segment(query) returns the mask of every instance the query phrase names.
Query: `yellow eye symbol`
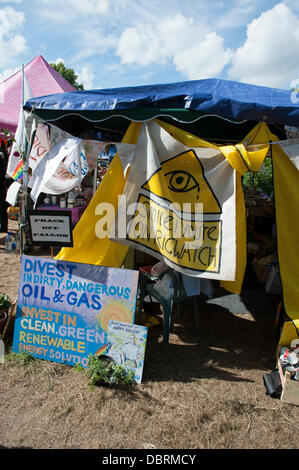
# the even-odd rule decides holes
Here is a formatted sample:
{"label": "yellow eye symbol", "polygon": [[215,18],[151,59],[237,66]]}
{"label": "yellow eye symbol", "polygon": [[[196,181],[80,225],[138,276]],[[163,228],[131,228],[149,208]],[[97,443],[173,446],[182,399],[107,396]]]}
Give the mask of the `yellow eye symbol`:
{"label": "yellow eye symbol", "polygon": [[[208,181],[205,176],[204,168],[195,151],[190,150],[162,162],[159,170],[153,173],[149,179],[142,186],[142,188],[159,197],[172,203],[177,203],[181,204],[188,203],[195,204],[197,201],[203,204],[203,213],[221,213],[221,208],[217,199]],[[195,213],[195,205],[190,212]]]}
{"label": "yellow eye symbol", "polygon": [[175,170],[177,171],[172,171],[165,174],[168,180],[168,188],[175,192],[188,192],[196,188],[199,194],[200,187],[198,183],[194,177],[189,173],[182,170]]}

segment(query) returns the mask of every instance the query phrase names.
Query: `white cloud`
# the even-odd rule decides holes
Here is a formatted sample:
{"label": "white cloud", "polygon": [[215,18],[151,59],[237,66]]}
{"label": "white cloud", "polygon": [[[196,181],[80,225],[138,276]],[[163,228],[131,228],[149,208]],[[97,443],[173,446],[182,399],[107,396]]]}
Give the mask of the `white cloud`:
{"label": "white cloud", "polygon": [[[87,66],[83,66],[81,69],[74,67],[74,72],[78,75],[77,82],[78,83],[83,85],[85,89],[92,89],[94,86],[94,81],[95,75],[91,69],[91,68]],[[50,61],[50,63],[54,63],[57,65],[61,63],[65,65],[67,69],[70,66],[66,64],[64,59],[62,58],[58,58],[54,61]]]}
{"label": "white cloud", "polygon": [[123,64],[128,64],[137,63],[143,66],[160,60],[160,53],[155,35],[153,31],[148,29],[149,30],[141,32],[134,28],[127,28],[121,35],[116,53],[119,55]]}
{"label": "white cloud", "polygon": [[25,20],[25,16],[23,12],[17,11],[11,7],[7,7],[0,10],[0,67],[6,67],[12,64],[15,60],[18,55],[25,51],[26,47],[26,40],[23,35],[19,34],[19,30],[23,27]]}
{"label": "white cloud", "polygon": [[[108,84],[109,70],[113,70],[114,76],[123,77],[126,82],[135,82],[145,76],[160,77],[171,80],[172,78],[195,79],[224,76],[236,80],[268,86],[288,86],[293,79],[299,76],[296,60],[299,50],[299,0],[281,0],[273,8],[271,0],[234,0],[230,2],[205,0],[182,2],[178,0],[167,2],[160,0],[89,0],[82,2],[75,0],[32,0],[25,15],[31,15],[32,24],[28,25],[28,42],[42,44],[51,49],[51,56],[57,47],[56,57],[64,57],[66,65],[74,68],[86,89],[94,88],[96,77],[102,77]],[[25,14],[10,7],[0,8],[4,15],[0,15],[0,68],[11,69],[16,65],[16,60],[26,47],[26,41],[23,32]],[[12,1],[18,8],[22,8],[21,0]],[[49,31],[55,31],[55,35],[48,35]],[[4,6],[4,0],[0,0],[0,4]],[[40,48],[32,54],[40,53]]]}
{"label": "white cloud", "polygon": [[42,8],[41,12],[43,16],[51,20],[62,23],[70,23],[76,18],[84,18],[88,17],[91,21],[100,15],[105,15],[109,10],[109,0],[85,0],[84,2],[79,0],[64,0],[62,3],[61,0],[40,0],[39,3]]}
{"label": "white cloud", "polygon": [[109,52],[114,51],[117,46],[117,38],[112,35],[108,33],[106,35],[100,28],[90,27],[84,29],[78,33],[77,39],[75,40],[73,45],[69,49],[69,51],[74,50],[76,51],[72,58],[71,57],[71,62],[76,63],[84,60],[92,56],[102,56],[109,51]]}
{"label": "white cloud", "polygon": [[[230,59],[231,51],[225,47],[223,38],[213,30],[213,21],[207,22],[206,12],[209,2],[204,0],[194,10],[194,4],[184,5],[178,0],[171,0],[170,4],[159,0],[152,0],[148,3],[143,0],[116,0],[112,1],[90,0],[79,2],[75,0],[67,0],[62,4],[57,0],[40,0],[42,16],[50,22],[72,23],[71,29],[76,35],[74,42],[64,51],[60,52],[63,56],[67,55],[71,64],[79,64],[92,56],[95,60],[102,58],[109,54],[109,62],[111,66],[111,57],[117,63],[115,59],[119,58],[119,67],[127,71],[132,66],[149,69],[150,66],[161,65],[174,68],[186,78],[192,78],[200,76],[210,76],[220,72]],[[202,65],[206,57],[210,60],[203,69]],[[240,0],[246,6],[249,0]]]}
{"label": "white cloud", "polygon": [[228,73],[230,78],[240,81],[264,86],[288,88],[292,80],[299,75],[299,66],[298,62],[299,46],[299,19],[286,4],[280,3],[273,8],[261,14],[258,18],[253,20],[247,27],[247,38],[244,44],[236,50],[234,57],[232,61],[232,66]]}
{"label": "white cloud", "polygon": [[219,30],[230,29],[237,28],[241,26],[247,25],[248,23],[256,13],[256,12],[264,3],[260,0],[232,0],[227,3],[228,8],[223,8],[222,4],[221,14],[215,15],[212,23],[214,28],[219,32]]}
{"label": "white cloud", "polygon": [[95,75],[91,69],[89,67],[85,66],[78,72],[77,71],[78,77],[77,82],[84,85],[84,89],[89,90],[94,88],[94,81]]}
{"label": "white cloud", "polygon": [[219,36],[214,32],[213,32],[206,35],[205,39],[203,41],[181,51],[174,56],[174,63],[178,71],[180,72],[189,79],[200,79],[216,77],[221,73],[223,69],[230,61],[234,53],[229,49],[225,49],[223,38]]}
{"label": "white cloud", "polygon": [[17,68],[10,68],[3,70],[0,74],[0,83],[1,83],[12,76],[13,75],[20,70],[20,67],[15,67]]}
{"label": "white cloud", "polygon": [[25,16],[23,12],[17,11],[11,7],[1,8],[0,23],[0,37],[2,38],[10,34],[15,32],[18,28],[23,26],[25,20]]}
{"label": "white cloud", "polygon": [[164,63],[171,60],[177,71],[178,71],[185,77],[189,79],[195,79],[212,77],[218,75],[229,62],[232,58],[233,52],[224,46],[224,39],[214,32],[209,32],[207,26],[179,14],[166,20],[162,20],[154,25],[141,25],[125,29],[120,37],[116,53],[120,56],[122,64],[131,64],[135,63],[144,66],[156,63]]}
{"label": "white cloud", "polygon": [[127,28],[121,34],[116,52],[120,56],[122,64],[127,64],[136,63],[145,66],[154,63],[162,63],[173,58],[178,53],[186,48],[197,39],[202,38],[207,30],[205,26],[194,22],[191,18],[187,18],[180,14],[178,14],[172,17],[152,23],[145,24],[141,21],[133,27]]}
{"label": "white cloud", "polygon": [[[81,15],[87,15],[104,14],[108,12],[109,6],[109,0],[85,0],[83,2],[76,0],[64,0],[63,4],[66,8],[74,10]],[[53,0],[50,0],[50,3],[53,3]],[[61,4],[61,1],[57,2]],[[47,4],[49,1],[47,0]]]}

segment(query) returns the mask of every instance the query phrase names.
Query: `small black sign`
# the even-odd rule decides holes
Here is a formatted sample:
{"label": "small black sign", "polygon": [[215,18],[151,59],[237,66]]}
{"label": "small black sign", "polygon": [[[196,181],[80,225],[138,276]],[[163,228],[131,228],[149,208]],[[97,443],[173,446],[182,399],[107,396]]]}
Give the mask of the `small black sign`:
{"label": "small black sign", "polygon": [[60,247],[72,247],[73,245],[71,211],[65,210],[48,210],[40,210],[28,211],[31,240],[32,245]]}

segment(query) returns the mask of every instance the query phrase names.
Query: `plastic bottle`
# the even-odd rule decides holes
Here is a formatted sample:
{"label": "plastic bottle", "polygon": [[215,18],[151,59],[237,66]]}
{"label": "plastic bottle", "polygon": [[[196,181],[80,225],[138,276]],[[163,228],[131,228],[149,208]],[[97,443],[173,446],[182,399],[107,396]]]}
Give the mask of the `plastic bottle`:
{"label": "plastic bottle", "polygon": [[20,235],[19,230],[16,235],[16,251],[19,252],[20,248]]}
{"label": "plastic bottle", "polygon": [[14,240],[13,236],[14,235],[10,232],[9,231],[5,239],[5,250],[7,253],[11,253],[12,251],[12,244]]}
{"label": "plastic bottle", "polygon": [[68,205],[67,203],[68,208],[73,208],[74,206],[75,200],[75,196],[73,192],[74,191],[70,191],[68,194]]}
{"label": "plastic bottle", "polygon": [[11,252],[16,253],[16,241],[14,236],[12,236],[11,248]]}
{"label": "plastic bottle", "polygon": [[84,197],[82,192],[80,192],[80,194],[79,192],[75,198],[75,207],[79,207],[84,205]]}
{"label": "plastic bottle", "polygon": [[66,201],[65,197],[61,197],[60,200],[60,207],[62,208],[66,208]]}

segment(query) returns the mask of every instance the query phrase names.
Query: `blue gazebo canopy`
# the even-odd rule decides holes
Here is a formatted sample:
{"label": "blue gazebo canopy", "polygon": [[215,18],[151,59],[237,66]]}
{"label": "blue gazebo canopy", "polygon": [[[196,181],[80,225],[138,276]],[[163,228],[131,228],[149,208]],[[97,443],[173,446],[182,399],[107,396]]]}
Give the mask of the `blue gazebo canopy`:
{"label": "blue gazebo canopy", "polygon": [[220,79],[206,79],[174,83],[94,90],[69,92],[50,95],[33,98],[25,103],[24,109],[33,113],[45,121],[51,122],[68,130],[68,126],[75,127],[77,135],[86,131],[97,123],[101,123],[100,128],[115,131],[120,131],[132,121],[144,121],[158,117],[173,120],[182,125],[186,124],[191,125],[204,118],[220,120],[239,125],[247,123],[265,122],[269,125],[299,127],[299,105],[295,103],[291,91],[273,88],[264,87]]}

